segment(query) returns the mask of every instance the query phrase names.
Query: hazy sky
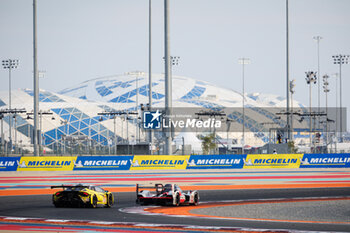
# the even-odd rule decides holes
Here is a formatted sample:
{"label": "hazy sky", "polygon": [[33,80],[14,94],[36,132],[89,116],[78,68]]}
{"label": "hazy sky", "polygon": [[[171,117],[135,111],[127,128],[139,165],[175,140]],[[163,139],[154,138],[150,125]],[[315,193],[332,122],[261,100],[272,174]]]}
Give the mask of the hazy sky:
{"label": "hazy sky", "polygon": [[[274,93],[285,97],[286,75],[286,63],[285,0],[170,0],[170,51],[173,56],[180,56],[180,64],[174,68],[172,73],[214,83],[219,86],[241,91],[241,67],[238,63],[238,57],[249,57],[252,63],[246,67],[246,92]],[[46,71],[45,78],[40,79],[40,88],[52,91],[58,91],[90,79],[132,71],[148,71],[148,0],[38,0],[38,58],[39,70]],[[290,30],[290,79],[296,79],[295,99],[309,106],[309,92],[305,80],[305,71],[313,70],[317,72],[317,43],[313,40],[313,36],[323,36],[320,45],[320,65],[321,75],[327,74],[331,75],[339,71],[339,66],[333,64],[332,55],[341,54],[350,54],[350,0],[289,0]],[[32,0],[0,0],[0,21],[1,25],[0,48],[1,60],[11,58],[20,60],[20,66],[13,73],[12,85],[14,89],[21,88],[33,88],[32,7]],[[152,0],[153,73],[164,73],[163,57],[164,53],[163,28],[164,0]],[[350,109],[350,93],[347,89],[350,85],[350,64],[343,66],[343,106]],[[8,70],[0,69],[0,90],[8,90]],[[335,84],[333,76],[330,82],[329,106],[335,106]],[[313,106],[317,105],[317,84],[313,88]],[[322,91],[320,100],[323,106],[325,97]]]}

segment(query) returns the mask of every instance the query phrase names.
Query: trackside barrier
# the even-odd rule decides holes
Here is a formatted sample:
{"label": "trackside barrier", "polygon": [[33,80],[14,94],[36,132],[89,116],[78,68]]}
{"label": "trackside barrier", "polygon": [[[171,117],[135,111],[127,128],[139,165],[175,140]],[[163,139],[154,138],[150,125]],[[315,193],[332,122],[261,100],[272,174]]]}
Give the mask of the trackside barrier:
{"label": "trackside barrier", "polygon": [[243,168],[243,166],[246,160],[245,160],[247,155],[245,154],[242,155],[240,154],[236,155],[191,155],[189,160],[188,160],[186,169],[239,169]]}
{"label": "trackside barrier", "polygon": [[63,156],[57,157],[59,156],[56,156],[52,157],[21,157],[19,162],[18,163],[17,171],[69,171],[73,170],[74,166],[74,162],[76,161],[77,157]]}
{"label": "trackside barrier", "polygon": [[0,160],[0,171],[17,171],[17,166],[18,168],[19,162],[21,157],[1,157]]}
{"label": "trackside barrier", "polygon": [[300,165],[300,168],[346,168],[350,167],[350,156],[349,152],[344,154],[304,154],[303,158]]}
{"label": "trackside barrier", "polygon": [[232,155],[146,155],[124,156],[76,156],[30,157],[0,157],[0,171],[62,171],[85,170],[135,170],[168,169],[178,169],[182,170],[191,169],[254,169],[297,168],[350,168],[350,153],[344,153],[342,154],[254,154]]}
{"label": "trackside barrier", "polygon": [[188,155],[135,155],[132,162],[130,169],[131,170],[147,170],[152,169],[150,170],[159,169],[180,169],[185,170],[186,168],[187,163],[190,156]]}
{"label": "trackside barrier", "polygon": [[74,164],[74,170],[129,170],[134,156],[79,156]]}
{"label": "trackside barrier", "polygon": [[243,168],[246,169],[263,169],[274,168],[272,169],[279,168],[299,168],[300,164],[301,159],[302,161],[303,154],[248,154],[245,161],[244,160],[244,164]]}

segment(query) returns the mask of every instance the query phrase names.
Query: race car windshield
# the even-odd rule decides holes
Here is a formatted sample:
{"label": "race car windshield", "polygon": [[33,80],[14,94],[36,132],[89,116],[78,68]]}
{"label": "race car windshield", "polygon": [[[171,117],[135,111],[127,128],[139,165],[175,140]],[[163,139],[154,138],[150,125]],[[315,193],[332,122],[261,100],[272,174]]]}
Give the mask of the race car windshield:
{"label": "race car windshield", "polygon": [[167,184],[167,185],[164,186],[164,192],[167,192],[172,191],[172,186]]}
{"label": "race car windshield", "polygon": [[85,189],[85,187],[77,186],[72,186],[74,187],[69,187],[64,190],[69,191],[80,191],[84,189]]}

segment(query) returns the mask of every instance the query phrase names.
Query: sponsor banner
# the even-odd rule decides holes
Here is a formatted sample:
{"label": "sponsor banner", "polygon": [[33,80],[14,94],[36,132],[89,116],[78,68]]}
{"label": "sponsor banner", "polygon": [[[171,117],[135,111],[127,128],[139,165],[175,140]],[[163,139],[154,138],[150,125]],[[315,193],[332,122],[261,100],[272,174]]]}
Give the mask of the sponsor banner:
{"label": "sponsor banner", "polygon": [[76,162],[77,157],[67,157],[64,156],[60,157],[21,157],[21,158],[18,165],[17,171],[69,171],[73,170],[74,164],[75,160]]}
{"label": "sponsor banner", "polygon": [[242,169],[244,164],[243,159],[245,159],[247,155],[242,155],[239,154],[235,155],[191,155],[189,160],[187,162],[187,169]]}
{"label": "sponsor banner", "polygon": [[77,157],[77,159],[74,163],[74,170],[129,170],[131,163],[133,160],[133,156],[79,156],[81,157]]}
{"label": "sponsor banner", "polygon": [[303,154],[248,154],[246,158],[247,159],[243,159],[244,165],[243,169],[254,169],[261,168],[259,169],[278,168],[299,168],[300,162],[302,160]]}
{"label": "sponsor banner", "polygon": [[188,160],[190,156],[188,155],[177,155],[173,156],[171,155],[157,155],[153,156],[149,155],[143,155],[141,156],[135,155],[132,161],[132,163],[130,167],[130,170],[137,170],[158,169],[186,169],[187,163]]}
{"label": "sponsor banner", "polygon": [[320,167],[327,168],[333,168],[350,167],[350,156],[349,152],[344,154],[304,154],[303,158],[300,165],[300,168],[322,168]]}
{"label": "sponsor banner", "polygon": [[3,171],[16,171],[20,160],[20,157],[1,157],[0,160],[0,172]]}

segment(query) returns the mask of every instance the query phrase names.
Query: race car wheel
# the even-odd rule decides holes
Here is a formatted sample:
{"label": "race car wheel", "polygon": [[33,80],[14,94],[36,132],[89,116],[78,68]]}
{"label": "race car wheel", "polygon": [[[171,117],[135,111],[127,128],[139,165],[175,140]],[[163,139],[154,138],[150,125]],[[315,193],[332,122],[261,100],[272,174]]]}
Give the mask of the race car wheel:
{"label": "race car wheel", "polygon": [[106,208],[110,208],[114,203],[113,194],[108,194],[106,195],[107,199],[107,202],[105,206]]}
{"label": "race car wheel", "polygon": [[58,208],[62,207],[62,205],[57,203],[54,203],[54,205],[57,209]]}
{"label": "race car wheel", "polygon": [[192,205],[196,205],[194,206],[198,205],[199,201],[199,196],[197,192],[194,196],[194,200],[192,204]]}
{"label": "race car wheel", "polygon": [[175,199],[175,206],[179,206],[180,204],[180,196],[178,192]]}
{"label": "race car wheel", "polygon": [[95,196],[93,196],[91,206],[92,208],[96,208],[97,206],[97,197]]}

